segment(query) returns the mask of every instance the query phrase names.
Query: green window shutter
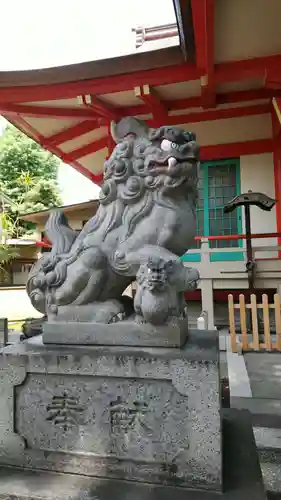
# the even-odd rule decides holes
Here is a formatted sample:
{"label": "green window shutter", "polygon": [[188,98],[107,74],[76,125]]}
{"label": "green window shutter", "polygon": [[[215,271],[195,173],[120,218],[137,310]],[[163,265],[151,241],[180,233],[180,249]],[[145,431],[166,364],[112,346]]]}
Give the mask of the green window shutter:
{"label": "green window shutter", "polygon": [[[213,236],[242,234],[242,227],[241,208],[229,214],[224,214],[223,209],[225,204],[241,192],[240,185],[240,163],[239,159],[229,159],[227,160],[221,160],[205,162],[201,163],[199,172],[198,191],[198,202],[196,211],[197,231],[197,236]],[[222,240],[220,241],[210,241],[210,248],[222,248],[222,252],[217,252],[211,255],[211,261],[226,260],[243,260],[243,252],[223,252],[223,248],[235,247],[242,246],[242,241],[234,240]],[[183,257],[183,261],[200,261],[200,253],[192,254],[187,253]],[[193,248],[200,248],[200,242],[196,242]]]}

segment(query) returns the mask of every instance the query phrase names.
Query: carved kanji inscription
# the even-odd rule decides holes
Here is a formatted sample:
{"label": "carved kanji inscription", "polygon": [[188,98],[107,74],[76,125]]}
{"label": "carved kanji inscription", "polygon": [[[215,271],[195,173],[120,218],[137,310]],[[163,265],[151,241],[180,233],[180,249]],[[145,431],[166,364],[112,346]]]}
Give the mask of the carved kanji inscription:
{"label": "carved kanji inscription", "polygon": [[79,403],[78,398],[71,395],[65,392],[60,395],[54,395],[51,403],[47,405],[47,415],[46,420],[54,423],[54,425],[62,425],[66,432],[71,426],[77,426],[81,421],[81,416],[83,412],[83,407]]}

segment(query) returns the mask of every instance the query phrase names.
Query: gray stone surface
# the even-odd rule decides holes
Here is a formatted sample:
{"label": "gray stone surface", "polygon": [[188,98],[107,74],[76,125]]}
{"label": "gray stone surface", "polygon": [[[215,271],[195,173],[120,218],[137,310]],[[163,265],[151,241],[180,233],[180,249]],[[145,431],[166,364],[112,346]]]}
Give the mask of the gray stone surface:
{"label": "gray stone surface", "polygon": [[255,427],[263,427],[281,429],[281,400],[273,400],[268,398],[264,399],[254,398],[245,398],[235,397],[231,399],[231,407],[239,409],[246,409],[250,411],[252,415],[252,422]]}
{"label": "gray stone surface", "polygon": [[186,341],[188,333],[188,318],[181,318],[173,324],[158,326],[146,323],[140,325],[133,321],[123,321],[116,324],[106,324],[82,322],[78,324],[74,322],[48,322],[43,325],[43,341],[45,344],[98,345],[142,346],[171,347],[180,347],[184,345]]}
{"label": "gray stone surface", "polygon": [[265,487],[268,493],[268,500],[272,499],[279,500],[281,499],[281,473],[280,475],[281,466],[280,457],[278,463],[261,462],[261,468]]}
{"label": "gray stone surface", "polygon": [[281,450],[267,448],[265,449],[259,450],[259,456],[261,468],[262,473],[264,482],[266,489],[270,492],[274,492],[280,496],[274,497],[280,499],[281,495],[281,473],[280,475],[281,467]]}
{"label": "gray stone surface", "polygon": [[3,407],[8,404],[9,411],[1,412],[0,441],[0,464],[105,477],[184,486],[199,486],[219,491],[222,485],[220,396],[218,358],[218,336],[209,332],[191,333],[189,341],[183,349],[97,347],[78,348],[51,346],[44,346],[41,339],[35,338],[6,348],[0,359],[1,373],[1,402]]}
{"label": "gray stone surface", "polygon": [[244,357],[250,381],[253,397],[263,399],[269,398],[279,400],[281,399],[281,353],[256,353],[246,353]]}
{"label": "gray stone surface", "polygon": [[[190,247],[196,232],[195,209],[197,194],[199,151],[194,135],[179,128],[168,126],[152,129],[144,122],[132,117],[126,117],[114,126],[114,138],[118,137],[116,146],[104,168],[104,184],[101,190],[99,208],[94,217],[87,222],[79,234],[70,228],[64,214],[58,211],[51,214],[46,226],[46,233],[52,245],[52,251],[45,255],[32,267],[27,284],[27,291],[34,307],[48,316],[48,321],[69,321],[112,324],[112,334],[127,317],[137,322],[139,330],[143,321],[152,325],[165,325],[171,322],[177,324],[185,315],[184,292],[197,286],[199,275],[197,271],[184,265],[180,258]],[[129,315],[122,300],[123,291],[136,279],[137,285],[136,293]]]}
{"label": "gray stone surface", "polygon": [[224,449],[223,458],[225,487],[223,493],[189,490],[170,486],[142,484],[132,481],[128,482],[124,481],[108,480],[68,474],[62,474],[47,472],[37,472],[0,468],[0,499],[11,500],[17,499],[34,500],[109,500],[113,498],[117,500],[169,500],[173,498],[180,500],[266,500],[261,475],[251,427],[250,417],[246,412],[232,411],[224,412],[223,424],[224,440]]}
{"label": "gray stone surface", "polygon": [[246,398],[252,398],[252,393],[249,378],[247,370],[245,363],[244,356],[237,353],[233,353],[231,346],[230,339],[229,336],[226,340],[227,346],[227,360],[229,381],[230,393],[230,399],[239,397]]}

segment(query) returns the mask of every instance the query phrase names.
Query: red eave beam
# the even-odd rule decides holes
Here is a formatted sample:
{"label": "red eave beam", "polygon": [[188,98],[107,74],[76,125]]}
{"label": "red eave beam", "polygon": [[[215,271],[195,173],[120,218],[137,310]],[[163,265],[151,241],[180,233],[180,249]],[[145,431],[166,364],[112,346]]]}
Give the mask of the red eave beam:
{"label": "red eave beam", "polygon": [[194,237],[195,242],[196,241],[201,241],[201,240],[206,238],[210,241],[228,241],[232,240],[236,241],[242,239],[246,239],[250,237],[250,239],[264,239],[281,236],[281,232],[274,232],[272,233],[252,233],[249,237],[245,234],[239,234],[237,235],[233,234],[229,235],[222,235],[214,236],[216,235],[208,236],[198,236]]}
{"label": "red eave beam", "polygon": [[59,119],[83,119],[96,120],[100,117],[93,110],[84,108],[73,108],[48,106],[32,105],[9,103],[0,103],[0,114],[9,114],[10,116],[14,115],[23,114],[26,116],[31,116],[52,118]]}
{"label": "red eave beam", "polygon": [[118,121],[122,116],[120,112],[115,108],[107,103],[103,102],[99,97],[92,95],[88,94],[86,95],[78,97],[78,102],[83,104],[87,107],[95,112],[95,114],[109,122],[112,121]]}
{"label": "red eave beam", "polygon": [[[149,93],[141,95],[141,98],[146,104],[119,108],[103,110],[103,115],[100,108],[99,115],[94,109],[88,108],[68,108],[33,105],[0,103],[0,114],[9,114],[9,116],[15,116],[19,115],[37,118],[44,117],[48,118],[80,120],[92,122],[92,128],[95,129],[97,124],[101,126],[106,124],[113,119],[115,120],[124,116],[132,116],[149,114],[154,111],[159,116],[166,116],[168,111],[185,109],[203,106],[201,96],[195,96],[183,99],[167,100],[160,100],[154,89],[149,86]],[[229,104],[271,98],[275,96],[279,97],[281,92],[263,88],[244,91],[240,91],[218,94],[216,98],[216,104]],[[76,126],[80,127],[80,123]],[[145,84],[144,88],[148,87]],[[89,128],[91,127],[89,122]]]}
{"label": "red eave beam", "polygon": [[[197,80],[205,74],[193,64],[182,63],[177,65],[125,74],[76,82],[57,84],[11,87],[0,87],[0,103],[13,102],[13,103],[42,101],[58,99],[76,98],[79,95],[100,95],[131,90],[136,86],[148,84],[154,87],[160,85],[166,85],[174,83]],[[281,63],[281,54],[277,55],[216,64],[214,66],[214,84],[259,78],[264,79],[268,73],[274,74],[274,68],[280,67]]]}
{"label": "red eave beam", "polygon": [[77,160],[90,154],[92,154],[104,148],[107,148],[108,144],[107,136],[102,138],[95,141],[78,148],[64,155],[64,161],[69,164],[73,161]]}
{"label": "red eave beam", "polygon": [[[260,88],[262,89],[257,89],[242,91],[236,91],[217,94],[216,99],[216,105],[232,104],[270,99],[277,93],[269,89]],[[184,110],[188,110],[188,108],[197,108],[202,107],[202,101],[201,96],[193,96],[188,98],[183,98],[172,100],[161,100],[161,102],[167,111]],[[121,108],[125,115],[132,116],[145,115],[151,113],[151,105],[143,104],[145,105],[135,105]]]}
{"label": "red eave beam", "polygon": [[204,146],[200,148],[200,157],[201,161],[214,160],[218,159],[231,158],[238,158],[242,156],[249,155],[268,153],[273,151],[273,140],[270,138],[264,139],[233,143],[212,145],[208,146]]}
{"label": "red eave beam", "polygon": [[163,124],[168,118],[168,111],[165,105],[161,100],[156,91],[149,85],[145,85],[141,86],[135,87],[135,96],[140,100],[144,102],[148,109],[151,114],[152,112],[153,120],[156,126],[164,125]]}
{"label": "red eave beam", "polygon": [[214,0],[191,0],[191,1],[194,35],[195,40],[196,60],[196,65],[199,71],[202,72],[201,81],[201,100],[203,108],[208,108],[215,107],[216,103],[214,72]]}
{"label": "red eave beam", "polygon": [[136,86],[146,84],[153,86],[169,84],[184,81],[197,80],[201,75],[197,68],[192,64],[183,63],[178,65],[170,66],[148,70],[144,70],[137,72],[105,77],[82,81],[57,84],[40,85],[28,86],[0,88],[0,102],[32,102],[59,99],[75,98],[80,95],[97,95],[125,91],[130,91]]}
{"label": "red eave beam", "polygon": [[48,137],[48,143],[54,146],[57,146],[93,131],[100,127],[93,122],[89,120],[85,120],[74,125]]}
{"label": "red eave beam", "polygon": [[260,79],[265,80],[268,74],[274,75],[280,66],[281,62],[281,53],[276,55],[252,58],[244,60],[227,62],[216,64],[214,68],[215,72],[215,83],[225,83],[234,81],[238,81],[254,79]]}

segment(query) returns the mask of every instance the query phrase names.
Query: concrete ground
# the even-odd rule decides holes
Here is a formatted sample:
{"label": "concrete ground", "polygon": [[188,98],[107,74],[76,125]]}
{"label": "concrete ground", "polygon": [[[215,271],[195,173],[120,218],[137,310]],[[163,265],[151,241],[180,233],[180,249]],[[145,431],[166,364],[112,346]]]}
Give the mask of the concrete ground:
{"label": "concrete ground", "polygon": [[250,381],[253,398],[277,399],[281,399],[281,353],[265,353],[260,352],[258,353],[252,352],[250,353],[245,353],[244,357],[247,370]]}
{"label": "concrete ground", "polygon": [[254,352],[242,354],[232,353],[230,343],[226,341],[226,349],[227,367],[229,379],[230,393],[230,403],[232,407],[248,409],[251,412],[254,431],[257,447],[259,451],[260,462],[265,484],[268,491],[274,493],[274,498],[281,499],[281,353]]}

